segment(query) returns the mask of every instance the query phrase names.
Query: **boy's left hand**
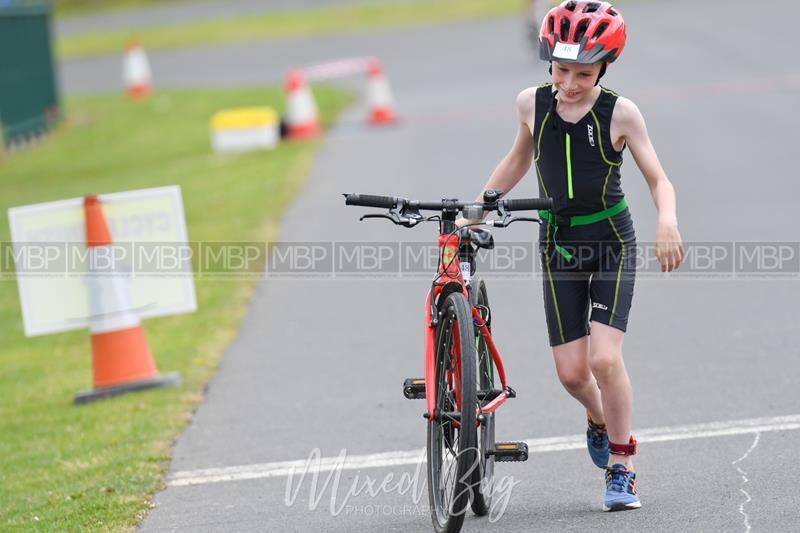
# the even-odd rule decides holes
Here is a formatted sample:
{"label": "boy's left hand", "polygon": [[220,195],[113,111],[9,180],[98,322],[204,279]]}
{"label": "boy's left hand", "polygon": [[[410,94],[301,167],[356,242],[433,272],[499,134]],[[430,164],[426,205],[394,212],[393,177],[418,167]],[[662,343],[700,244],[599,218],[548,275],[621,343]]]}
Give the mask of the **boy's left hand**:
{"label": "boy's left hand", "polygon": [[682,262],[684,258],[684,251],[681,237],[677,226],[677,222],[663,221],[659,221],[656,233],[656,255],[661,267],[661,272],[671,272],[676,269]]}

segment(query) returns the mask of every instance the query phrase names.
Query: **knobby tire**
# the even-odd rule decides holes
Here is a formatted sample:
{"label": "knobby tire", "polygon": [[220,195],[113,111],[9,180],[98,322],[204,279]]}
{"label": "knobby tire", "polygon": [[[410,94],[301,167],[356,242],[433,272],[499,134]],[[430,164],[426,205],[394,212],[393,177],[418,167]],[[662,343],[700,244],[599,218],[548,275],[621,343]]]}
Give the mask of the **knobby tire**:
{"label": "knobby tire", "polygon": [[[436,388],[435,413],[456,412],[460,414],[460,423],[456,425],[445,419],[428,421],[427,455],[429,500],[434,528],[437,533],[458,533],[470,504],[472,483],[478,462],[476,447],[477,435],[476,421],[477,381],[475,337],[470,305],[461,293],[450,293],[439,307],[440,315],[436,335],[436,368],[435,372]],[[456,383],[457,373],[460,377],[460,403],[456,397]],[[452,377],[448,381],[448,371]]]}

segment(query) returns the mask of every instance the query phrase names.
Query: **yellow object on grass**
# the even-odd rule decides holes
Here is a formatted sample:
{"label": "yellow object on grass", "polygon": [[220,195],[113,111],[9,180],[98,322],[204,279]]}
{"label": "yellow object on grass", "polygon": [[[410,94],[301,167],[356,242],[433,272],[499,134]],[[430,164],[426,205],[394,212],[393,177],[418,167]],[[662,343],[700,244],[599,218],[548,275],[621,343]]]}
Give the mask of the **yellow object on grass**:
{"label": "yellow object on grass", "polygon": [[274,109],[267,107],[245,107],[219,111],[213,115],[210,121],[212,146],[216,152],[245,151],[276,148],[280,140],[280,119],[278,114]]}
{"label": "yellow object on grass", "polygon": [[250,128],[264,126],[273,126],[279,124],[279,116],[275,110],[269,107],[244,107],[219,111],[211,117],[211,126],[212,130],[225,129]]}

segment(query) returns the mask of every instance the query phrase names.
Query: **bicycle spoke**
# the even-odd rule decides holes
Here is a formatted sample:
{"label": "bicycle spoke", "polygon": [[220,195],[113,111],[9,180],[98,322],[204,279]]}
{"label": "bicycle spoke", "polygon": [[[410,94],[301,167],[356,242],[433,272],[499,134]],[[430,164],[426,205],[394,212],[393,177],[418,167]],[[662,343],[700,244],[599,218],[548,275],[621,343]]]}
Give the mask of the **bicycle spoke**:
{"label": "bicycle spoke", "polygon": [[442,484],[443,490],[443,504],[442,506],[444,510],[449,511],[452,501],[453,490],[451,488],[455,482],[454,475],[457,469],[457,459],[452,457],[446,459],[444,462],[446,466],[444,470],[445,477]]}

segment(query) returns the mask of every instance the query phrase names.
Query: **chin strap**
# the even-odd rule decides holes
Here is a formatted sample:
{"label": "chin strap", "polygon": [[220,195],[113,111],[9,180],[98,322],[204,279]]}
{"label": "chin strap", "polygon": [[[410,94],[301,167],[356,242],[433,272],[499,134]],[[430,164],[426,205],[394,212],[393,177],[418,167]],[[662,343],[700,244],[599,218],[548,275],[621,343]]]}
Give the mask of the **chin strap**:
{"label": "chin strap", "polygon": [[624,444],[613,443],[609,440],[609,449],[610,453],[614,455],[625,456],[631,456],[636,455],[637,451],[637,440],[631,435],[629,442],[630,443]]}

